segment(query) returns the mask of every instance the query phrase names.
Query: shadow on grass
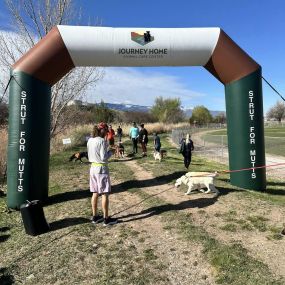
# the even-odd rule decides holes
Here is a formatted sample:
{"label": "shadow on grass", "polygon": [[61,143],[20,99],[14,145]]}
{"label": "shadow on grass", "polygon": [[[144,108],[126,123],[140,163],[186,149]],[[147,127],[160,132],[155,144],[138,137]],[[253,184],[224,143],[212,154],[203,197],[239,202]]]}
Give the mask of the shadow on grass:
{"label": "shadow on grass", "polygon": [[[183,171],[178,171],[173,173],[141,181],[135,180],[131,180],[120,183],[112,186],[112,194],[114,194],[126,191],[133,189],[138,189],[148,187],[164,185],[173,183],[174,188],[174,181],[186,173]],[[51,205],[65,202],[74,200],[78,200],[92,197],[89,189],[79,189],[77,190],[55,194],[49,197],[46,205]],[[220,196],[226,195],[231,192],[240,191],[244,190],[238,190],[220,187],[218,187],[220,192]]]}
{"label": "shadow on grass", "polygon": [[[126,222],[143,219],[169,211],[177,211],[186,209],[191,208],[205,208],[212,205],[218,201],[219,196],[223,196],[233,192],[240,191],[240,190],[231,189],[227,188],[219,187],[220,194],[207,198],[202,198],[194,199],[183,201],[178,204],[170,204],[170,203],[162,205],[152,207],[144,210],[138,213],[130,214],[123,216],[118,216],[119,219],[129,219],[121,222]],[[123,212],[132,208],[136,208],[140,204],[158,195],[163,192],[164,192],[170,189],[165,190],[149,196],[140,201],[140,202],[130,206],[123,210],[114,214],[113,216],[119,215]],[[195,192],[189,196],[195,196]],[[198,193],[202,194],[199,191]]]}
{"label": "shadow on grass", "polygon": [[123,157],[125,158],[114,158],[111,160],[110,161],[111,163],[116,162],[120,162],[122,163],[127,161],[136,160],[142,159],[144,157],[137,157],[131,156],[133,157],[127,156]]}
{"label": "shadow on grass", "polygon": [[[0,243],[7,241],[9,239],[10,235],[6,234],[5,235],[1,235],[0,238]],[[0,284],[2,284],[1,282]]]}
{"label": "shadow on grass", "polygon": [[285,182],[279,182],[267,181],[267,185],[280,187],[284,187],[285,186]]}
{"label": "shadow on grass", "polygon": [[72,218],[66,218],[53,222],[49,224],[50,226],[50,231],[54,231],[69,227],[81,224],[90,223],[90,220],[82,217],[76,217]]}
{"label": "shadow on grass", "polygon": [[266,191],[265,191],[262,193],[273,195],[278,195],[282,196],[285,195],[285,190],[283,189],[277,189],[267,188]]}
{"label": "shadow on grass", "polygon": [[46,205],[51,205],[68,201],[84,199],[92,196],[89,190],[90,189],[82,190],[84,189],[79,189],[77,190],[61,193],[55,194],[49,197],[47,201]]}
{"label": "shadow on grass", "polygon": [[9,230],[10,230],[10,228],[5,226],[6,227],[0,227],[0,232],[5,232]]}
{"label": "shadow on grass", "polygon": [[[113,194],[129,190],[135,188],[141,188],[155,186],[163,185],[169,183],[186,173],[184,172],[181,171],[166,175],[164,175],[151,179],[149,179],[142,181],[132,180],[126,181],[116,185],[112,185],[112,192]],[[51,205],[64,202],[83,199],[91,197],[91,193],[90,193],[89,189],[79,189],[77,190],[55,194],[49,197],[45,205]]]}
{"label": "shadow on grass", "polygon": [[[285,187],[285,183],[281,182],[267,182],[267,189],[264,191],[255,191],[257,192],[270,195],[277,195],[284,196],[285,194],[285,189],[278,189],[272,188],[269,186],[281,187]],[[218,178],[218,180],[225,182],[230,183],[230,179]],[[236,191],[246,191],[248,190],[240,189]]]}
{"label": "shadow on grass", "polygon": [[[183,201],[178,204],[170,204],[170,203],[162,205],[156,206],[151,207],[142,211],[138,213],[128,214],[123,216],[119,216],[120,222],[127,222],[139,220],[162,214],[166,212],[173,211],[178,211],[187,209],[192,208],[204,208],[214,204],[217,200],[218,200],[216,196],[212,198],[200,198],[193,200],[189,200]],[[127,219],[123,221],[121,219]]]}
{"label": "shadow on grass", "polygon": [[239,189],[235,189],[222,187],[216,186],[220,193],[219,192],[219,196],[224,196],[230,193],[237,192],[243,192],[247,190]]}
{"label": "shadow on grass", "polygon": [[115,194],[116,193],[127,191],[134,188],[142,188],[156,186],[164,185],[172,182],[180,177],[186,173],[182,171],[178,171],[170,174],[159,176],[154,178],[148,179],[142,181],[134,180],[130,180],[120,183],[116,185],[112,186],[112,190]]}
{"label": "shadow on grass", "polygon": [[5,285],[15,284],[15,280],[13,275],[10,274],[7,268],[0,268],[0,284]]}

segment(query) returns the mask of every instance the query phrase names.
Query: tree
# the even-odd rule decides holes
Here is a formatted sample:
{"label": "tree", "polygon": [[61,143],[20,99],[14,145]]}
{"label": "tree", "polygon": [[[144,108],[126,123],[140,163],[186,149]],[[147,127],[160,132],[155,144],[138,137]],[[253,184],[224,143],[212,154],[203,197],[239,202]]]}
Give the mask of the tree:
{"label": "tree", "polygon": [[92,112],[94,120],[96,123],[103,122],[113,122],[115,116],[115,112],[107,107],[105,103],[102,101],[98,104],[97,104],[92,107]]}
{"label": "tree", "polygon": [[[6,0],[6,4],[11,16],[11,26],[14,27],[14,31],[4,33],[0,34],[0,72],[8,76],[9,74],[11,65],[30,49],[51,30],[53,26],[57,25],[70,24],[75,23],[75,19],[80,19],[80,7],[76,7],[71,0]],[[83,68],[77,68],[71,71],[52,87],[51,112],[51,138],[63,131],[68,125],[62,116],[65,114],[67,104],[70,100],[77,99],[83,99],[86,95],[87,89],[93,85],[104,75],[100,69],[92,67],[85,67]],[[3,90],[8,81],[8,77],[0,79],[0,85]],[[3,101],[7,101],[7,98],[0,98]]]}
{"label": "tree", "polygon": [[217,114],[213,119],[214,124],[215,123],[219,123],[222,124],[226,123],[226,118],[225,114],[221,112],[222,113]]}
{"label": "tree", "polygon": [[120,114],[120,121],[127,123],[137,122],[138,124],[143,123],[152,123],[156,121],[152,114],[148,112],[136,111],[124,111],[126,112],[121,111]]}
{"label": "tree", "polygon": [[279,122],[281,122],[281,120],[285,118],[285,103],[281,101],[277,101],[277,103],[272,107],[268,110],[267,114],[267,118],[270,118],[275,119]]}
{"label": "tree", "polygon": [[190,121],[191,123],[195,123],[199,125],[203,125],[212,122],[212,116],[207,108],[203,106],[197,106],[193,109],[192,114]]}
{"label": "tree", "polygon": [[182,110],[181,109],[181,102],[179,98],[172,99],[170,98],[164,99],[164,98],[160,96],[155,99],[155,102],[150,111],[153,116],[159,121],[165,123],[176,123],[184,120],[184,114]]}

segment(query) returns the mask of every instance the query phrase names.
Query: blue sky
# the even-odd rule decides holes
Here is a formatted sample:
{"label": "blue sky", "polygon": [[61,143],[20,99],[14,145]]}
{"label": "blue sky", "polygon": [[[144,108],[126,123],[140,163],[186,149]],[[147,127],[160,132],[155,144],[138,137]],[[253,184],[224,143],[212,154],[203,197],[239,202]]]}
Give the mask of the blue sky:
{"label": "blue sky", "polygon": [[[103,26],[118,27],[220,27],[239,45],[262,66],[264,75],[283,95],[285,92],[285,0],[201,0],[197,1],[187,0],[170,1],[162,0],[145,1],[127,0],[122,1],[114,0],[77,0],[76,3],[82,6],[85,21],[100,19]],[[202,67],[180,67],[120,68],[105,68],[105,77],[89,95],[89,101],[98,101],[102,99],[106,102],[129,103],[151,106],[156,96],[175,97],[180,97],[184,107],[193,107],[197,105],[203,105],[212,110],[225,110],[224,86]],[[263,82],[264,108],[266,112],[280,98]],[[3,12],[3,0],[0,0],[0,24],[3,28],[6,16]]]}

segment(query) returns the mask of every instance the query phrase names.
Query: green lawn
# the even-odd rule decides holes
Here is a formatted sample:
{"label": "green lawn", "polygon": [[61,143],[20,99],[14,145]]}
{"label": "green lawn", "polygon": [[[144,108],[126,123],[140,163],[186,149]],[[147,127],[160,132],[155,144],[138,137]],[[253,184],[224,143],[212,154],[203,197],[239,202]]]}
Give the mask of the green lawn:
{"label": "green lawn", "polygon": [[[276,155],[285,156],[285,129],[284,127],[281,127],[277,128],[265,128],[265,149],[266,153]],[[228,130],[225,129],[221,130],[211,131],[201,137],[206,141],[206,145],[208,141],[210,143],[215,143],[222,146],[223,145],[227,145],[228,142],[227,137],[227,131]]]}

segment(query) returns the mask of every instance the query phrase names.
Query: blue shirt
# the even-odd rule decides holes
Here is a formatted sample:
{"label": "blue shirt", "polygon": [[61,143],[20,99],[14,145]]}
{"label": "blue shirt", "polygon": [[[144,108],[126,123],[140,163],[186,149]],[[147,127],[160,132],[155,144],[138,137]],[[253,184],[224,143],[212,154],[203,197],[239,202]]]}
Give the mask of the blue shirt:
{"label": "blue shirt", "polygon": [[137,138],[139,135],[139,131],[138,127],[132,127],[130,130],[129,134],[131,138]]}

